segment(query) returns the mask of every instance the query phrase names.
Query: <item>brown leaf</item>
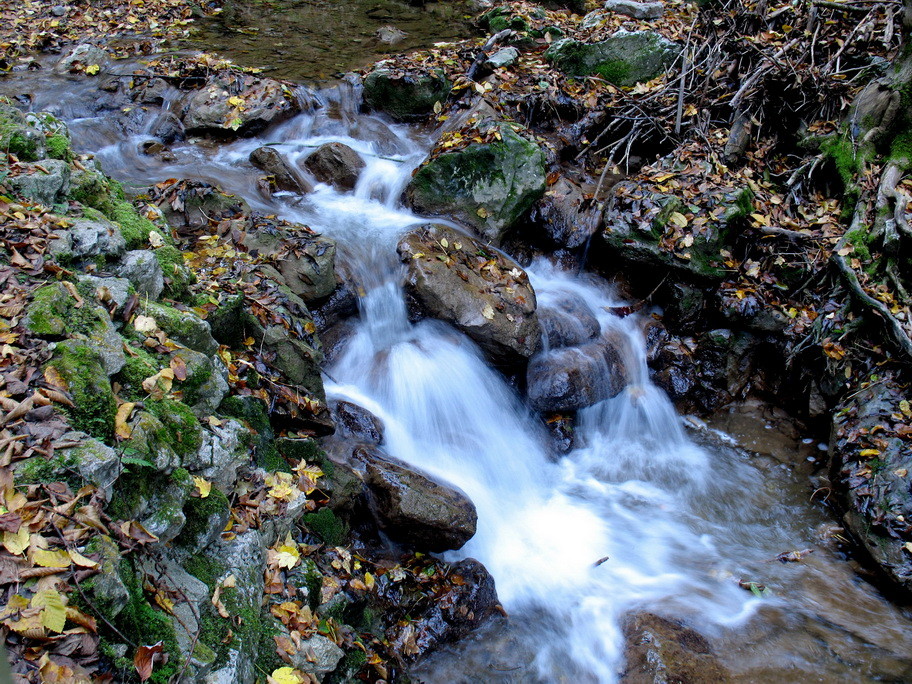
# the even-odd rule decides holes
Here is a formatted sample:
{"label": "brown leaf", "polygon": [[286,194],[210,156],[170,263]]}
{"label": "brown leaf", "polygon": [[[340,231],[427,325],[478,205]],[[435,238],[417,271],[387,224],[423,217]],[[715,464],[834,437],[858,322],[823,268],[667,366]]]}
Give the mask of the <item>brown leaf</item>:
{"label": "brown leaf", "polygon": [[145,682],[151,677],[156,659],[163,665],[167,658],[164,652],[163,642],[160,641],[152,646],[141,645],[134,656],[134,666],[140,678],[140,682]]}
{"label": "brown leaf", "polygon": [[174,378],[182,382],[186,380],[187,376],[187,369],[185,361],[179,356],[174,356],[171,360],[169,365],[174,374]]}
{"label": "brown leaf", "polygon": [[158,537],[149,532],[142,524],[134,520],[122,522],[120,528],[121,532],[127,537],[136,541],[142,544],[152,543],[158,541]]}

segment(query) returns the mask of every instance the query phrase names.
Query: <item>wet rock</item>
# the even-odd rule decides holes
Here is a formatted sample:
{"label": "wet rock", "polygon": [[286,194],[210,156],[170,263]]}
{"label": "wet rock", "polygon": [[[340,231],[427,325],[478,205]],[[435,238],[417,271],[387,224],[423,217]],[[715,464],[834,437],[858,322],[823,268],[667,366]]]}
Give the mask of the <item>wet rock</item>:
{"label": "wet rock", "polygon": [[86,219],[75,219],[67,231],[58,231],[59,237],[50,243],[49,250],[57,259],[78,261],[93,260],[97,257],[108,259],[115,259],[124,253],[126,249],[126,243],[119,226],[105,219],[92,220]]}
{"label": "wet rock", "polygon": [[319,634],[301,641],[297,651],[291,655],[292,666],[301,671],[320,678],[333,671],[346,653],[331,640]]}
{"label": "wet rock", "polygon": [[164,113],[156,120],[151,129],[151,134],[162,141],[165,145],[169,145],[184,138],[184,126],[181,120],[172,112]]}
{"label": "wet rock", "polygon": [[577,347],[567,347],[540,353],[531,359],[527,371],[527,392],[530,405],[535,410],[545,412],[564,412],[577,410],[614,396],[626,386],[626,376],[619,352],[611,345],[600,341]]}
{"label": "wet rock", "polygon": [[548,191],[532,210],[531,219],[534,223],[541,225],[546,235],[556,246],[568,249],[575,249],[586,245],[599,228],[601,217],[596,210],[587,206],[582,190],[578,185],[562,176]]}
{"label": "wet rock", "polygon": [[627,642],[625,653],[625,670],[619,680],[625,684],[654,684],[658,682],[676,682],[691,684],[720,684],[730,682],[731,676],[714,655],[708,643],[700,634],[680,624],[649,613],[640,613],[628,618],[624,626],[624,632]]}
{"label": "wet rock", "polygon": [[64,200],[70,188],[70,168],[67,162],[54,159],[43,159],[34,163],[25,163],[20,165],[18,175],[7,177],[4,181],[16,195],[32,200],[37,203],[50,207]]}
{"label": "wet rock", "polygon": [[664,390],[674,402],[680,402],[688,398],[697,382],[697,367],[691,349],[680,340],[668,334],[664,327],[655,321],[648,325],[646,332],[647,344],[647,359],[651,372],[650,376],[653,382]]}
{"label": "wet rock", "polygon": [[182,118],[186,131],[191,134],[209,133],[222,136],[253,135],[272,125],[282,121],[301,111],[301,103],[289,87],[278,81],[235,73],[227,73],[215,77],[203,88],[191,94],[185,103]]}
{"label": "wet rock", "polygon": [[545,426],[552,438],[555,449],[558,454],[567,454],[574,448],[575,444],[574,432],[575,428],[575,414],[569,413],[545,413],[542,417]]}
{"label": "wet rock", "polygon": [[321,445],[327,460],[331,467],[325,470],[325,475],[320,484],[326,489],[329,495],[329,506],[332,510],[341,514],[349,514],[365,494],[364,475],[364,467],[365,457],[359,453],[363,450],[369,450],[370,446],[361,445],[354,441],[335,436],[323,440]]}
{"label": "wet rock", "polygon": [[482,244],[452,228],[438,224],[428,224],[406,234],[398,245],[399,256],[408,266],[405,288],[425,315],[451,323],[470,337],[498,364],[517,365],[532,355],[540,344],[540,327],[537,316],[535,294],[524,271],[513,261],[500,253],[488,252]]}
{"label": "wet rock", "polygon": [[82,43],[71,49],[65,56],[61,58],[53,68],[53,72],[57,75],[75,77],[85,73],[85,68],[96,65],[101,66],[107,61],[107,56],[104,50],[87,43]]}
{"label": "wet rock", "polygon": [[523,129],[515,124],[490,123],[481,125],[481,135],[493,131],[501,137],[487,143],[473,143],[461,150],[442,154],[420,166],[404,192],[407,201],[418,213],[447,215],[475,229],[480,236],[496,245],[502,242],[506,233],[513,228],[545,191],[545,157],[539,146],[522,135]]}
{"label": "wet rock", "polygon": [[393,26],[384,26],[377,30],[376,35],[379,42],[388,45],[395,45],[403,41],[408,35],[407,33]]}
{"label": "wet rock", "polygon": [[655,78],[674,62],[680,50],[679,46],[657,33],[646,31],[631,32],[621,29],[604,41],[593,43],[584,43],[568,38],[558,40],[545,52],[545,58],[560,70],[571,76],[581,77],[597,74],[617,86],[630,86]]}
{"label": "wet rock", "polygon": [[393,539],[424,551],[440,552],[451,549],[459,549],[476,533],[477,515],[474,505],[462,492],[418,470],[373,451],[366,463],[365,478],[372,509],[381,528]]}
{"label": "wet rock", "polygon": [[657,19],[663,16],[664,12],[664,5],[660,2],[637,2],[633,0],[606,0],[603,6],[606,11],[627,16],[634,19],[645,20]]}
{"label": "wet rock", "polygon": [[845,513],[843,519],[848,530],[855,536],[892,581],[907,591],[912,590],[912,555],[907,544],[912,543],[912,455],[907,442],[899,433],[906,434],[909,412],[906,388],[897,377],[888,372],[877,379],[869,378],[856,390],[841,400],[834,410],[830,444],[833,479],[845,500]]}
{"label": "wet rock", "polygon": [[579,346],[598,337],[600,333],[600,323],[586,302],[580,296],[570,293],[560,293],[559,295],[540,298],[538,302],[538,316],[542,330],[545,349],[554,349],[562,347]]}
{"label": "wet rock", "polygon": [[119,276],[128,279],[139,294],[153,300],[159,298],[164,288],[164,274],[157,258],[152,250],[132,250],[124,254],[119,264],[114,267],[115,273]]}
{"label": "wet rock", "polygon": [[247,442],[250,431],[237,420],[222,420],[220,425],[211,425],[202,432],[202,445],[198,451],[183,459],[184,468],[212,482],[214,487],[228,495],[233,489],[239,468],[250,461],[250,453]]}
{"label": "wet rock", "polygon": [[343,438],[348,438],[359,441],[374,444],[380,444],[383,440],[384,427],[382,421],[366,409],[354,403],[342,400],[329,401],[329,408],[336,427],[336,435]]}
{"label": "wet rock", "polygon": [[274,147],[264,146],[254,150],[249,157],[250,162],[256,167],[273,177],[276,187],[280,190],[301,193],[311,192],[312,188],[288,163],[282,155]]}
{"label": "wet rock", "polygon": [[337,268],[336,281],[336,288],[326,300],[311,307],[314,322],[324,344],[324,349],[328,359],[330,355],[328,350],[331,347],[324,338],[328,329],[358,314],[358,297],[355,291],[356,285],[351,276],[339,273]]}
{"label": "wet rock", "polygon": [[406,72],[395,71],[379,68],[371,72],[363,81],[363,95],[364,103],[369,109],[381,111],[389,115],[396,121],[417,121],[432,113],[435,103],[444,101],[448,96],[452,86],[441,71],[425,72],[410,71]]}
{"label": "wet rock", "polygon": [[514,47],[506,47],[498,50],[489,56],[484,63],[485,67],[493,71],[499,68],[506,68],[515,64],[519,57],[519,50]]}
{"label": "wet rock", "polygon": [[702,289],[680,282],[674,282],[661,289],[662,302],[665,306],[664,315],[664,321],[673,329],[681,331],[688,331],[698,326],[704,315],[705,297]]}
{"label": "wet rock", "polygon": [[316,177],[318,181],[331,185],[339,190],[353,190],[356,184],[359,172],[366,165],[357,152],[342,143],[332,142],[323,145],[308,156],[304,162],[304,167]]}

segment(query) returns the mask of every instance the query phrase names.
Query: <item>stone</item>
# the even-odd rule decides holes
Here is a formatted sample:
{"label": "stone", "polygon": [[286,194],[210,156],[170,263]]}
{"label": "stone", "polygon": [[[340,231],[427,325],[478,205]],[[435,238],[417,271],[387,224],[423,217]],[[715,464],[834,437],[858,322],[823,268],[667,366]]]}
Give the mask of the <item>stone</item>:
{"label": "stone", "polygon": [[274,147],[264,146],[256,149],[249,155],[249,161],[256,167],[273,177],[276,186],[279,190],[300,193],[308,193],[313,189]]}
{"label": "stone", "polygon": [[335,267],[337,248],[334,240],[321,236],[301,237],[287,245],[292,250],[281,259],[279,269],[284,281],[292,291],[308,304],[323,301],[335,291],[338,285]]}
{"label": "stone", "polygon": [[164,437],[167,428],[156,416],[147,411],[140,410],[135,412],[128,423],[129,429],[129,438],[126,442],[127,446],[142,454],[150,460],[157,471],[169,473],[181,465],[181,458]]}
{"label": "stone", "polygon": [[500,138],[487,143],[472,143],[458,151],[444,153],[424,163],[413,176],[405,191],[406,202],[419,213],[446,216],[471,227],[484,239],[496,245],[501,244],[507,232],[514,227],[544,193],[546,185],[545,156],[536,143],[523,136],[524,129],[515,124],[486,122],[478,128],[483,135],[492,128]]}
{"label": "stone", "polygon": [[485,66],[492,70],[509,67],[516,63],[520,54],[518,49],[514,47],[503,47],[492,54],[485,60]]}
{"label": "stone", "polygon": [[61,76],[77,77],[85,74],[85,68],[96,65],[101,66],[106,62],[107,56],[104,50],[88,43],[82,43],[74,47],[56,63],[53,69],[54,74]]}
{"label": "stone", "polygon": [[174,352],[171,357],[173,363],[176,358],[186,367],[186,380],[175,382],[175,387],[181,388],[183,400],[197,415],[204,417],[213,415],[230,389],[227,381],[228,371],[221,359],[213,355],[209,356],[193,349],[182,349]]}
{"label": "stone", "polygon": [[601,223],[601,216],[599,211],[588,203],[579,185],[562,176],[554,185],[549,188],[547,193],[534,207],[530,217],[533,222],[540,225],[551,242],[559,248],[574,249],[586,246],[597,231]]}
{"label": "stone", "polygon": [[552,44],[545,53],[545,58],[557,68],[570,76],[583,77],[596,74],[616,86],[632,86],[640,82],[652,80],[673,64],[681,48],[675,43],[654,32],[620,30],[604,41],[593,43],[584,43],[568,38],[561,39]]}
{"label": "stone", "polygon": [[119,372],[124,366],[126,362],[126,356],[123,348],[124,340],[117,331],[108,314],[107,310],[101,307],[93,307],[96,319],[99,323],[86,335],[98,354],[105,372],[110,376]]}
{"label": "stone", "polygon": [[[225,72],[215,76],[202,88],[190,94],[183,107],[182,120],[188,134],[212,134],[224,137],[253,135],[300,112],[302,108],[301,102],[289,86],[272,79],[255,77],[234,72]],[[237,98],[243,101],[243,107],[239,107],[230,102],[231,98]],[[308,106],[316,106],[316,100],[311,97],[308,102]]]}
{"label": "stone", "polygon": [[634,0],[606,0],[603,6],[605,10],[612,13],[625,15],[634,19],[645,20],[650,20],[662,17],[664,13],[664,6],[662,2],[637,2]]}
{"label": "stone", "polygon": [[384,26],[376,31],[376,36],[380,43],[387,45],[395,45],[402,42],[408,35],[407,33],[393,26]]}
{"label": "stone", "polygon": [[332,641],[326,637],[319,634],[315,634],[309,638],[301,641],[299,647],[291,656],[292,666],[301,671],[315,676],[319,678],[333,671],[344,656],[344,651]]}
{"label": "stone", "polygon": [[123,470],[119,455],[114,450],[83,432],[71,431],[62,435],[56,443],[67,446],[58,446],[49,460],[39,455],[17,462],[14,467],[17,479],[23,483],[42,482],[65,482],[69,484],[74,493],[86,483],[96,486],[108,502],[111,498],[112,488]]}
{"label": "stone", "polygon": [[219,345],[212,335],[211,328],[208,322],[202,319],[191,311],[184,311],[159,303],[148,303],[143,308],[144,315],[154,318],[159,328],[176,341],[195,351],[208,356],[214,355],[218,349]]}
{"label": "stone", "polygon": [[351,190],[355,188],[360,170],[366,165],[357,152],[348,146],[338,142],[333,142],[322,145],[305,159],[304,166],[320,182],[331,185],[339,190]]}
{"label": "stone", "polygon": [[619,680],[624,684],[652,684],[656,682],[686,682],[690,684],[726,684],[732,680],[730,675],[713,653],[705,638],[681,624],[649,613],[639,613],[628,618],[623,626],[627,644],[625,651],[625,669]]}
{"label": "stone", "polygon": [[362,442],[379,445],[383,440],[384,427],[382,421],[368,410],[352,402],[341,400],[331,400],[328,405],[333,421],[336,426],[336,435],[342,438],[347,438]]}
{"label": "stone", "polygon": [[27,116],[14,106],[0,99],[0,149],[14,155],[22,162],[31,162],[45,158],[47,153],[44,132],[29,124]]}
{"label": "stone", "polygon": [[250,430],[236,420],[221,420],[221,425],[209,425],[202,433],[202,445],[199,450],[190,456],[183,459],[183,464],[191,473],[199,475],[212,483],[214,487],[226,494],[231,494],[237,479],[237,470],[249,462],[251,456],[247,443]]}
{"label": "stone", "polygon": [[155,300],[159,298],[164,288],[164,278],[163,271],[153,251],[149,250],[132,250],[125,253],[119,263],[114,268],[117,275],[129,280],[139,295]]}
{"label": "stone", "polygon": [[345,513],[351,511],[365,493],[363,465],[367,456],[360,452],[370,452],[370,445],[361,445],[356,442],[333,435],[323,440],[321,445],[331,468],[326,469],[320,483],[329,495],[329,506],[332,511]]}
{"label": "stone", "polygon": [[363,100],[368,109],[381,111],[400,122],[420,120],[433,112],[434,104],[445,101],[452,87],[442,71],[425,72],[417,71],[402,72],[377,67],[363,80]]}
{"label": "stone", "polygon": [[527,371],[527,390],[530,406],[535,410],[543,412],[561,412],[578,410],[615,396],[626,386],[626,375],[620,353],[613,345],[600,341],[577,347],[566,347],[540,353],[531,359]]}
{"label": "stone", "polygon": [[172,112],[165,112],[155,120],[150,130],[151,134],[160,140],[165,146],[184,139],[184,126],[182,121]]}
{"label": "stone", "polygon": [[209,225],[210,221],[216,223],[237,220],[246,227],[251,211],[246,201],[239,197],[225,193],[217,186],[198,180],[181,180],[183,201],[181,209],[175,209],[171,202],[166,198],[161,199],[157,206],[162,212],[168,224],[175,228],[199,228]]}
{"label": "stone", "polygon": [[54,355],[48,365],[53,367],[63,379],[67,386],[74,405],[69,410],[70,422],[73,428],[87,433],[93,437],[102,441],[107,441],[113,438],[114,420],[116,412],[116,403],[110,381],[97,349],[90,343],[81,339],[69,339],[56,343]]}
{"label": "stone", "polygon": [[118,315],[122,313],[132,294],[130,281],[125,278],[106,276],[81,275],[76,277],[79,285],[90,288],[94,292],[96,301],[106,306],[114,305],[113,315]]}
{"label": "stone", "polygon": [[539,297],[537,312],[543,335],[543,345],[545,350],[582,345],[598,337],[601,329],[599,321],[586,302],[578,295],[566,291]]}
{"label": "stone", "polygon": [[540,344],[541,331],[536,311],[536,297],[527,276],[518,264],[499,252],[489,251],[478,241],[442,224],[427,224],[405,234],[397,247],[400,258],[407,266],[405,289],[423,314],[450,323],[474,340],[495,363],[508,366],[521,364],[537,350]]}
{"label": "stone", "polygon": [[16,195],[29,199],[37,203],[50,207],[64,200],[70,188],[70,168],[67,162],[54,159],[43,159],[34,163],[24,163],[20,165],[18,175],[7,177],[4,181]]}
{"label": "stone", "polygon": [[82,587],[87,588],[94,606],[103,616],[109,620],[116,618],[129,602],[129,590],[120,576],[119,569],[121,559],[120,548],[110,536],[100,534],[93,537],[82,551],[83,554],[94,558],[99,564],[99,572],[87,581],[83,581]]}
{"label": "stone", "polygon": [[369,495],[370,506],[381,528],[394,540],[412,546],[421,551],[439,552],[461,548],[476,532],[477,514],[473,503],[461,491],[410,466],[397,461],[375,449],[362,451],[365,456],[365,482]]}

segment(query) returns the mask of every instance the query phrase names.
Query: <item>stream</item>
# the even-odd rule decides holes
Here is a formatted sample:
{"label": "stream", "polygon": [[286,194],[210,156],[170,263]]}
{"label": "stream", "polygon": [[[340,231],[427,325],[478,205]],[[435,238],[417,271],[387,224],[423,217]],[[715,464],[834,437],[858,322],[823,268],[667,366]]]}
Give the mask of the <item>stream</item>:
{"label": "stream", "polygon": [[[492,573],[508,620],[497,619],[466,640],[439,650],[414,670],[413,678],[423,682],[615,682],[624,668],[626,616],[646,611],[684,622],[704,636],[736,682],[896,682],[912,680],[912,621],[856,574],[832,541],[837,527],[824,509],[810,500],[806,460],[826,456],[812,444],[780,458],[781,440],[764,456],[737,447],[737,439],[677,415],[668,397],[648,380],[641,316],[615,317],[605,309],[622,304],[607,281],[590,274],[566,272],[543,258],[526,266],[541,308],[559,307],[568,294],[583,299],[598,315],[601,329],[625,340],[626,389],[615,397],[579,412],[573,451],[557,459],[547,431],[504,377],[488,366],[474,342],[441,321],[408,322],[396,242],[406,230],[427,220],[399,205],[401,191],[434,142],[431,134],[357,111],[358,93],[347,83],[319,92],[325,107],[299,116],[258,137],[220,144],[191,140],[171,146],[174,161],[163,161],[138,151],[160,110],[130,114],[128,125],[100,108],[93,81],[57,86],[47,74],[23,73],[0,83],[5,94],[32,91],[32,109],[52,111],[69,123],[77,151],[94,153],[106,172],[131,186],[145,186],[171,177],[203,179],[246,199],[253,208],[304,224],[339,241],[340,258],[361,288],[360,315],[353,334],[333,353],[326,379],[327,396],[352,401],[375,413],[386,425],[384,450],[460,487],[478,509],[478,533],[460,551],[446,553],[447,560],[475,557]],[[258,192],[249,152],[270,143],[295,165],[322,143],[337,141],[353,147],[366,163],[354,192],[342,193],[322,184],[306,197],[283,192],[268,199]],[[811,549],[799,562],[778,562],[778,554]],[[739,585],[739,581],[767,587],[763,596]],[[762,425],[773,437],[776,424]]]}

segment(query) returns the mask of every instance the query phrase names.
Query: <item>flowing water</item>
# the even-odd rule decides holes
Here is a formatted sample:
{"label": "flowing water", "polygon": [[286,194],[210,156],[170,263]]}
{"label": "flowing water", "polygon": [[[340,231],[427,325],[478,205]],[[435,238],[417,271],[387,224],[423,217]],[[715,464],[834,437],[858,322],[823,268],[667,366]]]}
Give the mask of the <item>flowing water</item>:
{"label": "flowing water", "polygon": [[[628,386],[620,395],[580,412],[573,451],[557,460],[548,433],[505,378],[489,367],[471,340],[440,321],[409,322],[401,287],[403,272],[394,248],[404,231],[425,220],[399,205],[402,188],[431,145],[430,135],[356,112],[357,95],[346,85],[320,93],[327,106],[295,118],[261,137],[214,146],[192,141],[173,146],[176,161],[164,162],[136,152],[157,112],[150,112],[124,126],[97,105],[88,86],[69,88],[66,96],[45,84],[34,93],[34,108],[56,111],[69,121],[78,147],[95,152],[106,172],[138,186],[177,176],[208,180],[246,198],[253,206],[305,224],[338,240],[342,257],[363,293],[357,327],[328,370],[327,395],[354,401],[378,415],[386,425],[385,451],[457,485],[471,497],[478,510],[478,534],[461,550],[446,558],[476,557],[491,571],[509,621],[494,621],[477,636],[443,649],[416,670],[416,679],[428,682],[613,682],[623,670],[623,619],[628,614],[645,610],[684,621],[707,637],[737,681],[912,681],[912,622],[857,577],[828,541],[831,522],[808,498],[809,489],[787,465],[743,451],[710,430],[688,431],[663,392],[649,382],[640,319],[615,317],[606,310],[619,304],[608,283],[594,276],[566,272],[542,259],[527,267],[541,307],[557,306],[568,294],[580,297],[597,313],[602,331],[623,340]],[[367,164],[353,193],[341,193],[321,184],[307,197],[286,194],[266,199],[256,189],[257,171],[246,161],[253,148],[272,142],[294,165],[322,142],[340,141],[357,150]],[[800,563],[776,562],[782,552],[813,549]],[[767,586],[763,597],[739,586],[739,579]]]}

